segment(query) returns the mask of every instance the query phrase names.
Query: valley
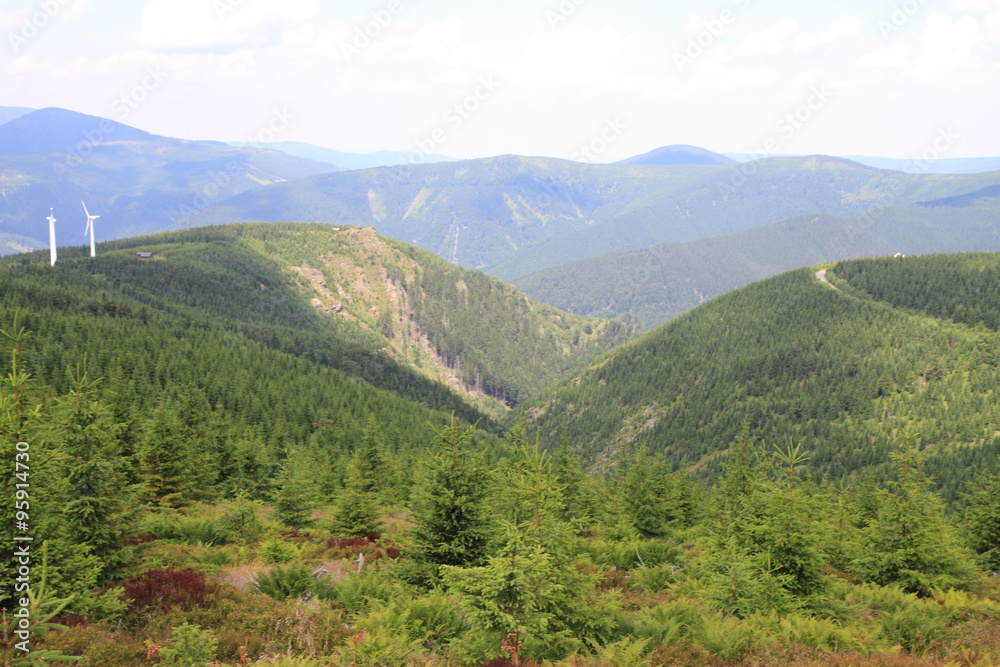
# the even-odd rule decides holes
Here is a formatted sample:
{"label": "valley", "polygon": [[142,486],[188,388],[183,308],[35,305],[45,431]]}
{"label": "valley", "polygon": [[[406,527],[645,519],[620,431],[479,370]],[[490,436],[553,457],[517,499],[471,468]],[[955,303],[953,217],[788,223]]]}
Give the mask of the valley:
{"label": "valley", "polygon": [[[773,157],[748,166],[695,146],[668,146],[609,165],[510,155],[414,165],[363,166],[400,156],[266,148],[173,139],[61,109],[4,109],[0,115],[0,352],[0,460],[8,485],[8,541],[30,532],[34,571],[45,577],[26,604],[14,596],[21,565],[12,549],[0,562],[0,601],[25,612],[39,660],[78,657],[94,667],[140,667],[159,657],[164,664],[317,667],[336,665],[981,665],[1000,658],[999,635],[1000,471],[1000,171],[908,174],[827,156]],[[96,257],[84,242],[81,199],[96,218]],[[42,222],[53,207],[59,257],[52,266]],[[103,133],[78,156],[65,150],[96,126]],[[15,656],[14,636],[4,629],[0,657]]]}

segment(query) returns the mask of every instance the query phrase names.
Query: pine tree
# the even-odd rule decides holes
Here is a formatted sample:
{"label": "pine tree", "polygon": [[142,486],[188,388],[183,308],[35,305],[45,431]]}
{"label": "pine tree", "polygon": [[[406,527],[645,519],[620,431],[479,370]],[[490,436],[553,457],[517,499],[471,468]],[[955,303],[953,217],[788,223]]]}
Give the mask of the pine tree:
{"label": "pine tree", "polygon": [[1000,475],[994,475],[981,484],[979,488],[965,497],[966,502],[965,515],[967,541],[971,549],[978,554],[980,562],[991,571],[1000,571]]}
{"label": "pine tree", "polygon": [[382,527],[376,495],[372,492],[364,490],[364,481],[361,475],[356,456],[349,468],[338,503],[333,528],[338,534],[359,537],[371,533],[379,533]]}
{"label": "pine tree", "polygon": [[151,504],[162,507],[179,508],[189,505],[191,501],[192,469],[192,458],[188,443],[180,435],[181,428],[172,415],[167,415],[162,399],[160,406],[154,418],[148,422],[141,452],[143,473],[146,487],[146,497]]}
{"label": "pine tree", "polygon": [[503,544],[496,555],[489,557],[484,566],[472,567],[441,566],[442,579],[458,596],[478,635],[498,653],[505,638],[523,644],[525,653],[535,658],[558,659],[571,652],[594,649],[608,641],[614,628],[613,615],[618,605],[616,596],[596,591],[599,575],[584,572],[574,552],[571,527],[560,518],[562,503],[560,488],[552,472],[552,459],[542,451],[538,443],[530,450],[521,445],[519,429],[510,440],[517,444],[511,465],[507,470],[507,485],[514,490],[511,505],[504,510]]}
{"label": "pine tree", "polygon": [[785,452],[778,451],[775,456],[782,465],[787,476],[787,488],[777,485],[770,485],[764,501],[764,511],[759,523],[751,528],[753,551],[762,570],[782,577],[789,592],[800,597],[821,595],[825,588],[825,580],[820,569],[824,562],[820,546],[822,539],[821,529],[812,518],[816,511],[809,496],[796,486],[796,472],[809,458],[800,451],[800,446],[789,445]]}
{"label": "pine tree", "polygon": [[561,488],[564,505],[562,513],[562,518],[567,521],[587,522],[590,513],[587,505],[585,477],[580,467],[580,463],[578,458],[569,447],[569,439],[564,430],[560,446],[555,456],[554,464],[556,479]]}
{"label": "pine tree", "polygon": [[450,427],[435,431],[436,451],[430,459],[425,479],[414,491],[412,508],[414,521],[413,539],[420,558],[435,566],[445,565],[466,566],[482,564],[485,560],[490,537],[487,503],[488,476],[480,457],[473,455],[467,450],[476,430],[473,425],[460,433],[458,419],[453,417]]}
{"label": "pine tree", "polygon": [[899,471],[899,479],[890,483],[892,491],[883,491],[877,515],[862,532],[852,572],[863,579],[882,585],[899,584],[905,591],[929,596],[934,589],[965,588],[972,584],[975,569],[968,554],[960,544],[954,530],[946,520],[942,500],[927,489],[931,483],[922,470],[923,457],[917,448],[917,435],[904,434],[901,451],[892,455]]}
{"label": "pine tree", "polygon": [[301,453],[292,451],[274,481],[275,487],[271,495],[277,517],[287,525],[294,528],[300,528],[310,524],[312,512],[316,505],[317,494],[310,471]]}
{"label": "pine tree", "polygon": [[110,411],[98,400],[96,389],[98,382],[88,380],[86,370],[79,367],[70,376],[70,393],[57,404],[53,414],[54,430],[53,435],[62,456],[66,482],[64,512],[69,537],[74,544],[87,546],[101,564],[100,580],[106,580],[119,573],[129,561],[132,551],[125,543],[133,529],[137,512],[135,488],[128,483],[126,461],[121,455],[118,424],[113,423]]}
{"label": "pine tree", "polygon": [[664,536],[668,522],[674,518],[671,511],[670,502],[671,491],[662,462],[650,460],[643,445],[629,464],[622,483],[626,507],[637,531],[645,538]]}
{"label": "pine tree", "polygon": [[364,490],[384,496],[397,496],[399,490],[397,485],[395,472],[387,454],[383,433],[374,415],[369,414],[367,423],[363,436],[358,458],[359,469]]}

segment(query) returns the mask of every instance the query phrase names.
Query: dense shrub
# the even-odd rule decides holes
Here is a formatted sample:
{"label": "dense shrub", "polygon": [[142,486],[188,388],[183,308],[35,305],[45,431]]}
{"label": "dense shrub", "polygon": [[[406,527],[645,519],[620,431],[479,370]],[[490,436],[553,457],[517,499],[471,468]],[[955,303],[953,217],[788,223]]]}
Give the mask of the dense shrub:
{"label": "dense shrub", "polygon": [[165,611],[175,606],[187,608],[200,604],[208,593],[209,587],[204,574],[193,570],[183,570],[169,568],[152,570],[122,581],[120,585],[124,590],[122,598],[130,601],[129,613]]}

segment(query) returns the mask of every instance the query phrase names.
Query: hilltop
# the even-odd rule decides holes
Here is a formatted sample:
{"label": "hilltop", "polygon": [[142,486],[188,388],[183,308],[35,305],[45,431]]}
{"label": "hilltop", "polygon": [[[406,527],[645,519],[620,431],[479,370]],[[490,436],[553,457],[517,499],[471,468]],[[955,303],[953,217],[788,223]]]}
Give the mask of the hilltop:
{"label": "hilltop", "polygon": [[690,164],[713,165],[725,165],[736,164],[735,160],[724,155],[693,146],[687,145],[672,145],[662,147],[646,153],[622,160],[616,163],[624,165],[667,165]]}

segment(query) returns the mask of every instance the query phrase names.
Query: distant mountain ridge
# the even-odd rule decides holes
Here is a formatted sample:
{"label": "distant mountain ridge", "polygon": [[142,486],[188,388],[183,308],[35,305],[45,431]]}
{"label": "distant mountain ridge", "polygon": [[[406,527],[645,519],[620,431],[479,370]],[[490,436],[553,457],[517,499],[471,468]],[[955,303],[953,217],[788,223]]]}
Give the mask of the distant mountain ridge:
{"label": "distant mountain ridge", "polygon": [[[0,154],[56,153],[76,148],[80,153],[85,152],[92,145],[115,142],[166,141],[180,141],[154,135],[109,119],[100,119],[60,108],[44,108],[20,116],[0,126]],[[85,143],[84,147],[78,147],[81,141]]]}
{"label": "distant mountain ridge", "polygon": [[47,108],[24,114],[0,126],[0,217],[7,232],[48,242],[46,217],[52,207],[57,219],[57,239],[61,245],[83,233],[85,221],[80,201],[85,200],[92,213],[101,216],[95,231],[98,239],[117,238],[167,229],[214,201],[267,184],[335,170],[330,164],[289,156],[278,151],[233,148],[220,142],[191,141],[162,137],[107,119],[55,108]]}
{"label": "distant mountain ridge", "polygon": [[4,124],[21,116],[34,111],[34,109],[23,107],[6,107],[0,106],[0,125]]}
{"label": "distant mountain ridge", "polygon": [[625,159],[615,163],[622,165],[680,165],[684,164],[707,165],[722,165],[733,164],[737,161],[724,155],[694,146],[678,144],[659,148],[644,154]]}
{"label": "distant mountain ridge", "polygon": [[[342,169],[351,170],[412,164],[414,157],[413,153],[383,150],[364,154],[338,151],[307,143],[286,141],[264,144],[269,149],[278,150],[293,156],[330,163]],[[419,163],[455,162],[457,158],[433,154],[419,153]],[[244,144],[231,142],[229,145],[240,147],[248,147]]]}
{"label": "distant mountain ridge", "polygon": [[[873,156],[849,155],[842,157],[857,163],[884,170],[920,174],[969,174],[996,171],[1000,171],[1000,156],[994,157],[920,159],[910,159],[888,158]],[[740,163],[755,161],[765,156],[759,154],[726,152],[724,155]],[[787,154],[778,154],[765,157],[804,157],[800,155]]]}
{"label": "distant mountain ridge", "polygon": [[774,158],[754,164],[751,171],[742,165],[594,165],[554,159],[503,156],[450,163],[366,170],[308,177],[242,194],[206,208],[185,223],[194,226],[251,220],[274,221],[289,219],[376,226],[380,233],[411,243],[467,267],[479,268],[508,281],[549,267],[611,251],[633,249],[666,242],[683,242],[729,234],[801,215],[830,214],[845,217],[856,215],[890,197],[893,203],[907,204],[964,194],[1000,184],[1000,173],[939,177],[889,173],[834,157]]}

